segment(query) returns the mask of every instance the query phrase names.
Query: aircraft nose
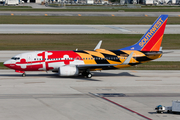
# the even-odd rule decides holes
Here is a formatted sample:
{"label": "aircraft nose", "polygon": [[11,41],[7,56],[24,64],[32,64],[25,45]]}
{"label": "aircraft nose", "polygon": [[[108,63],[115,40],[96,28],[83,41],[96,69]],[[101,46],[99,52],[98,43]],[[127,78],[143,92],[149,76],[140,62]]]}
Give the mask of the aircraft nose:
{"label": "aircraft nose", "polygon": [[6,60],[3,64],[5,65],[3,66],[9,67],[9,66],[11,63],[9,59],[7,62]]}

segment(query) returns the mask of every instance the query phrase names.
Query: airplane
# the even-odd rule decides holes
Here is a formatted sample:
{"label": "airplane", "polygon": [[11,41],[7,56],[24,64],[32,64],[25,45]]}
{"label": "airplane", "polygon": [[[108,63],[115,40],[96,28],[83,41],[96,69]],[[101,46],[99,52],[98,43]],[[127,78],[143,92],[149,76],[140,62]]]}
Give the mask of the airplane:
{"label": "airplane", "polygon": [[22,77],[26,76],[25,71],[48,71],[57,72],[59,76],[76,76],[81,75],[87,78],[91,78],[92,76],[91,71],[103,70],[118,69],[136,65],[150,61],[161,57],[163,53],[161,49],[161,44],[163,37],[166,24],[169,15],[160,15],[158,18],[149,29],[137,43],[131,46],[116,50],[108,50],[100,48],[102,42],[101,40],[93,50],[85,50],[63,51],[39,51],[23,53],[15,56],[8,60],[4,62],[4,66],[15,70],[15,72],[22,73]]}

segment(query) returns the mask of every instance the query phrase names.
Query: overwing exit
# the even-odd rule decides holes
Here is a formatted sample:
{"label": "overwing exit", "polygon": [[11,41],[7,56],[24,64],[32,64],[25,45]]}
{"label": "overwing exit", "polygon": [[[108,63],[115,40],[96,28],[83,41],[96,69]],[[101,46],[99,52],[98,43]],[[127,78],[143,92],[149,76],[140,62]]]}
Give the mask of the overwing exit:
{"label": "overwing exit", "polygon": [[150,61],[161,57],[162,56],[162,52],[160,48],[166,25],[167,19],[168,19],[168,15],[161,15],[154,23],[150,28],[137,43],[131,46],[116,50],[110,50],[102,49],[100,48],[102,41],[100,41],[94,49],[95,50],[86,50],[64,51],[39,51],[24,53],[15,56],[5,62],[4,61],[4,66],[13,69],[17,72],[22,73],[22,76],[26,76],[25,71],[51,71],[56,72],[61,76],[75,76],[82,75],[88,78],[92,77],[91,71],[101,70],[118,69],[126,67],[132,66]]}

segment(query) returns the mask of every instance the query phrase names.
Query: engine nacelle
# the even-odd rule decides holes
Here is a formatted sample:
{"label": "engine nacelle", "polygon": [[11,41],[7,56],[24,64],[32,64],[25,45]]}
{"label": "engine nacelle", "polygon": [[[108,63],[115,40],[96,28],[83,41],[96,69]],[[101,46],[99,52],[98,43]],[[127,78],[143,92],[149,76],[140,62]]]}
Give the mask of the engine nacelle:
{"label": "engine nacelle", "polygon": [[58,72],[59,76],[78,76],[79,72],[79,69],[75,66],[62,66],[58,68]]}

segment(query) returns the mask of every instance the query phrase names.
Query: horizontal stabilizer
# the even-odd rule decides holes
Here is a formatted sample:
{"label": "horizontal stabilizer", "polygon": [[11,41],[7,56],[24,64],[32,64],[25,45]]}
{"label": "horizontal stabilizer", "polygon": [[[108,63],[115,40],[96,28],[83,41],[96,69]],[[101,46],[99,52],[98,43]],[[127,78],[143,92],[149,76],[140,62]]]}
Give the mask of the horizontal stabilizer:
{"label": "horizontal stabilizer", "polygon": [[131,53],[127,58],[122,64],[123,65],[129,64],[130,61],[132,57],[134,52],[131,52]]}

